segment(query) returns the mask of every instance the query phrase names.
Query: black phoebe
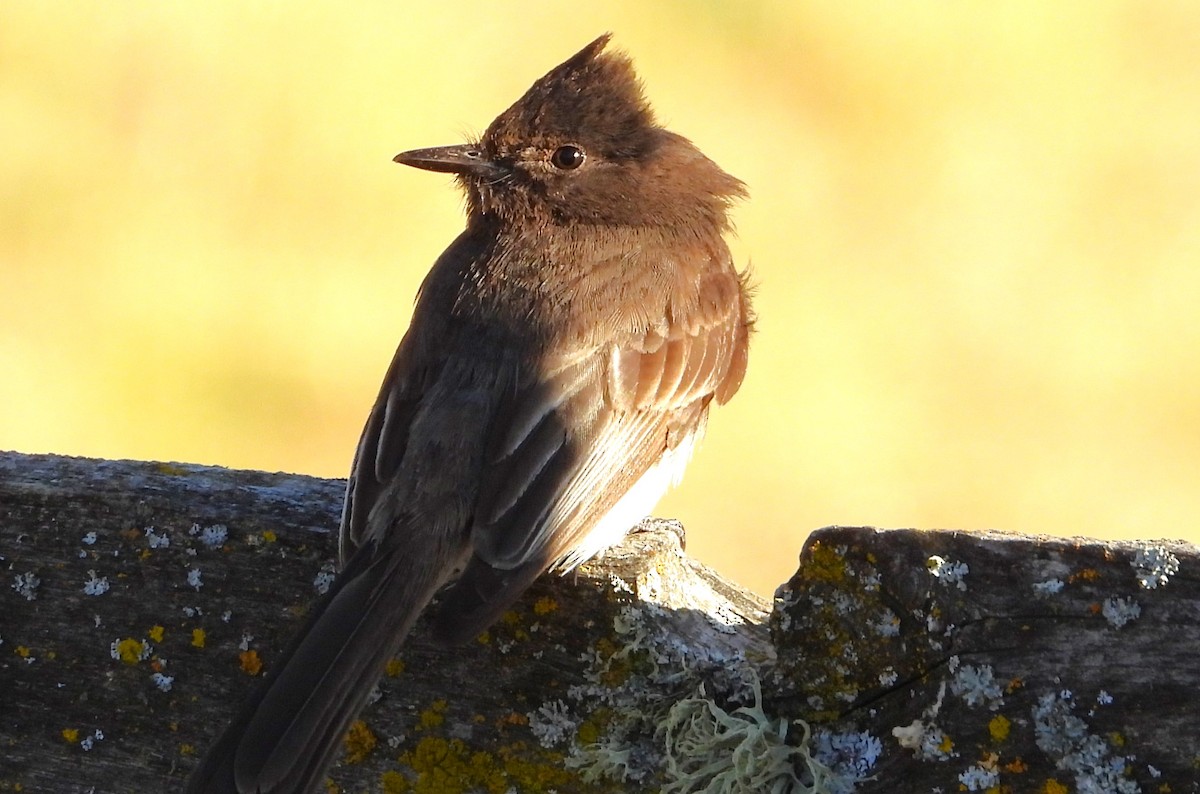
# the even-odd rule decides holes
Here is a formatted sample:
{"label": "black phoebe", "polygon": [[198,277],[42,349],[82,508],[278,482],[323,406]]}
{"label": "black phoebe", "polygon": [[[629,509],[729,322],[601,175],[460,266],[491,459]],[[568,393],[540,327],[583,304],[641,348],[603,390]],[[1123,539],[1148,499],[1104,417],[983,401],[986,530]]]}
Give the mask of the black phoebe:
{"label": "black phoebe", "polygon": [[488,626],[544,571],[570,569],[612,544],[649,511],[684,467],[714,399],[723,404],[738,390],[745,372],[751,315],[745,280],[736,270],[724,239],[729,203],[745,189],[684,138],[657,125],[627,56],[605,52],[606,34],[539,80],[474,143],[404,152],[394,159],[402,164],[455,174],[467,197],[467,228],[438,259],[420,289],[414,313],[364,428],[349,480],[340,534],[342,572],[329,592],[314,606],[302,631],[190,778],[189,792],[310,792],[320,780],[379,675],[434,595],[450,580],[431,619],[435,633],[450,642],[471,638]]}

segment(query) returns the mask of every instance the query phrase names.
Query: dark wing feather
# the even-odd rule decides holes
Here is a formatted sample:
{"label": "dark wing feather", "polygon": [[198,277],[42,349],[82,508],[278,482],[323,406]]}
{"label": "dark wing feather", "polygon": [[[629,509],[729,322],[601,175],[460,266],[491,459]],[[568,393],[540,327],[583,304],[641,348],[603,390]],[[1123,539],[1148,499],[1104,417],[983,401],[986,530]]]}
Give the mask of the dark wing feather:
{"label": "dark wing feather", "polygon": [[475,556],[461,578],[442,599],[437,626],[444,639],[465,640],[490,624],[535,578],[551,566],[579,564],[578,548],[589,548],[588,535],[662,456],[702,430],[710,401],[716,396],[727,400],[740,383],[744,368],[748,319],[738,277],[730,268],[708,273],[695,289],[697,305],[682,314],[688,321],[668,320],[648,330],[626,331],[584,350],[576,347],[546,358],[542,376],[522,385],[498,415],[482,477],[473,530]]}

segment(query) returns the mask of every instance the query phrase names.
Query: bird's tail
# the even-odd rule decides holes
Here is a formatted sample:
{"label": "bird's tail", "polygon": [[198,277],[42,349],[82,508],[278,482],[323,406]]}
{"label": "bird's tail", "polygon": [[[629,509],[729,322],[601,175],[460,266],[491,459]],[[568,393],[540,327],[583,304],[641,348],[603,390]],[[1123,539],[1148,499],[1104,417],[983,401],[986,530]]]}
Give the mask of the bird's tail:
{"label": "bird's tail", "polygon": [[266,678],[210,749],[187,783],[186,794],[304,794],[313,790],[331,762],[348,725],[355,719],[388,660],[398,651],[401,643],[454,564],[453,553],[436,543],[411,543],[403,549],[379,550],[370,542],[357,550],[328,593],[314,605],[305,625]]}

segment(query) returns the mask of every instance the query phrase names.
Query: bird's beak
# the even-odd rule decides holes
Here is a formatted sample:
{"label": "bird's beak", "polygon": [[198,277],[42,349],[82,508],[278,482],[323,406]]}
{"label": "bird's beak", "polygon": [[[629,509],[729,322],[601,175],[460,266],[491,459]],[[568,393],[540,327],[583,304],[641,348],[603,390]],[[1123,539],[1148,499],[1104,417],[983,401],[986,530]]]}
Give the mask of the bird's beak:
{"label": "bird's beak", "polygon": [[499,177],[507,171],[504,167],[488,159],[484,151],[476,145],[463,144],[459,145],[427,148],[402,152],[394,157],[394,162],[433,171],[492,178]]}

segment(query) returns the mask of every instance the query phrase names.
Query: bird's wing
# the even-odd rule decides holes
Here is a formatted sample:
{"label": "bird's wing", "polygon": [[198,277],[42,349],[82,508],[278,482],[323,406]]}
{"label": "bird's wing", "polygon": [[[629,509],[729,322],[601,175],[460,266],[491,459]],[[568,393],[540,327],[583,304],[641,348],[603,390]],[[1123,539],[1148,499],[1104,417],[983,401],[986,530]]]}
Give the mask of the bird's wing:
{"label": "bird's wing", "polygon": [[454,640],[469,638],[494,620],[527,585],[548,567],[572,567],[616,540],[659,499],[673,472],[677,475],[695,436],[702,431],[710,400],[727,401],[737,389],[744,373],[749,325],[740,277],[729,267],[708,271],[694,288],[693,303],[683,311],[666,311],[660,323],[614,334],[601,345],[569,348],[548,356],[537,378],[521,386],[493,420],[473,524],[474,560],[443,600],[438,622],[442,636]]}

